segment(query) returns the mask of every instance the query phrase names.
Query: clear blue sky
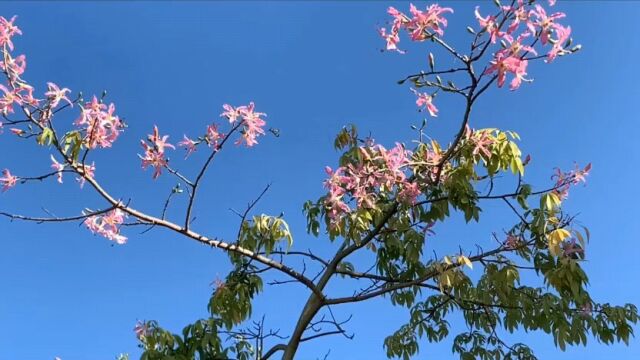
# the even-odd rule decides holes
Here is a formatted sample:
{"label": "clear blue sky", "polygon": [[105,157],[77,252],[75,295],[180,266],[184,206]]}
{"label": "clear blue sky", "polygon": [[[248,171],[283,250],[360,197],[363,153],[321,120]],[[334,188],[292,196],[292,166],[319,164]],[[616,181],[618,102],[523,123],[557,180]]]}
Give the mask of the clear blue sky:
{"label": "clear blue sky", "polygon": [[[130,126],[112,150],[96,153],[97,177],[116,196],[132,199],[136,207],[157,213],[174,181],[165,175],[157,181],[140,169],[138,141],[156,124],[176,142],[186,133],[195,135],[218,116],[222,103],[240,104],[255,100],[259,111],[267,112],[269,125],[281,129],[281,138],[265,137],[255,149],[228,148],[211,170],[198,205],[196,227],[202,233],[229,238],[236,232],[237,219],[227,208],[242,209],[268,182],[274,185],[257,210],[278,215],[283,210],[294,232],[295,246],[328,252],[325,239],[305,235],[301,204],[322,194],[323,167],[337,162],[331,140],[342,125],[353,122],[384,144],[411,140],[410,125],[421,121],[408,88],[394,83],[403,76],[426,68],[427,43],[404,56],[379,51],[383,44],[374,30],[385,21],[388,2],[269,2],[138,2],[11,2],[2,4],[2,16],[18,15],[24,35],[16,40],[17,51],[27,53],[27,79],[41,91],[48,80],[88,95],[105,89]],[[522,149],[534,157],[527,181],[547,185],[553,167],[594,162],[587,187],[574,189],[567,205],[591,229],[592,240],[587,253],[592,296],[601,302],[640,302],[637,278],[640,274],[636,194],[639,154],[637,146],[638,62],[640,43],[633,37],[640,10],[638,2],[559,1],[557,9],[563,10],[584,50],[575,56],[558,59],[553,65],[534,65],[529,73],[536,80],[515,93],[493,89],[474,110],[473,127],[503,127],[518,131],[523,136]],[[227,262],[223,254],[156,229],[142,236],[134,228],[127,231],[130,242],[118,247],[75,224],[39,225],[1,220],[0,230],[0,360],[61,358],[65,360],[110,359],[121,352],[139,355],[132,329],[137,319],[155,319],[174,332],[193,320],[205,316],[211,281],[226,274]],[[383,359],[382,339],[405,321],[407,316],[381,301],[340,309],[339,316],[355,315],[348,329],[356,333],[355,339],[331,338],[303,346],[298,359],[319,359],[331,348],[329,359]],[[85,206],[97,208],[103,205],[88,187],[81,191],[70,177],[61,187],[52,180],[42,184],[27,184],[0,195],[0,209],[42,216],[42,206],[61,216],[78,214]],[[529,342],[541,359],[639,359],[640,346],[634,339],[630,347],[618,345],[607,347],[595,343],[560,353],[547,335],[517,333],[509,339]],[[268,288],[254,310],[257,316],[267,313],[266,322],[287,334],[307,295],[293,285]],[[48,151],[15,141],[6,133],[0,137],[0,168],[8,167],[21,176],[49,169]],[[461,236],[487,238],[491,232],[510,226],[514,220],[488,212],[482,226],[441,226],[434,241],[459,243]],[[440,116],[429,124],[430,133],[446,142],[452,136],[459,119],[457,103],[439,96]],[[455,44],[466,44],[465,26],[473,21],[473,1],[447,4],[455,8],[446,36]],[[423,344],[420,358],[450,358],[450,340],[438,345]],[[203,152],[178,167],[189,173],[202,158]],[[77,113],[71,112],[57,118],[57,123],[71,122]],[[178,164],[183,152],[171,156]]]}

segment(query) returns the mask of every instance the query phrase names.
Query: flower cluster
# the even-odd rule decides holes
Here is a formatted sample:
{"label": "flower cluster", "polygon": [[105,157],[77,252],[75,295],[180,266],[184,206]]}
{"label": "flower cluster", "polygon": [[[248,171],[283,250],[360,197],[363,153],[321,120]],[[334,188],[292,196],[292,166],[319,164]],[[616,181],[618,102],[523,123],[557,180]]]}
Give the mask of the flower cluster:
{"label": "flower cluster", "polygon": [[420,187],[415,182],[409,180],[405,172],[410,162],[411,153],[401,144],[397,144],[393,149],[387,149],[380,145],[363,146],[358,149],[360,161],[342,166],[334,170],[329,167],[324,168],[329,178],[323,183],[328,190],[324,203],[327,216],[330,220],[331,226],[336,226],[351,210],[348,204],[351,200],[355,201],[358,207],[373,208],[381,193],[390,193],[396,190],[398,198],[402,203],[413,204],[421,193]]}
{"label": "flower cluster", "polygon": [[2,191],[4,192],[15,186],[19,178],[13,175],[12,175],[9,169],[4,169],[2,173],[2,177],[0,177],[0,185],[3,186]]}
{"label": "flower cluster", "polygon": [[472,156],[482,155],[486,159],[491,158],[491,152],[490,147],[494,144],[495,140],[491,135],[489,130],[486,129],[482,130],[473,130],[467,125],[465,132],[465,139],[473,145]]}
{"label": "flower cluster", "polygon": [[33,96],[33,87],[21,81],[15,81],[10,84],[9,88],[1,84],[0,85],[0,90],[2,91],[2,95],[0,98],[0,113],[6,116],[7,115],[14,112],[14,105],[22,106],[25,105],[37,105],[38,101]]}
{"label": "flower cluster", "polygon": [[425,11],[418,10],[413,4],[410,4],[410,12],[412,16],[411,18],[393,7],[389,7],[387,13],[393,17],[393,21],[389,31],[385,28],[379,28],[379,34],[386,40],[386,49],[405,53],[396,46],[400,40],[399,33],[401,29],[405,29],[409,35],[412,41],[424,41],[436,35],[443,36],[443,30],[447,25],[447,20],[441,14],[448,12],[453,13],[452,8],[443,8],[436,4],[429,5]]}
{"label": "flower cluster", "polygon": [[254,103],[250,102],[248,106],[240,106],[235,108],[228,104],[223,105],[224,112],[220,116],[228,119],[231,125],[236,124],[240,119],[240,123],[235,126],[242,126],[242,137],[236,141],[236,144],[240,144],[244,143],[248,148],[258,143],[256,139],[258,136],[266,134],[263,128],[267,123],[260,116],[266,116],[266,114],[254,111],[255,107]]}
{"label": "flower cluster", "polygon": [[[511,90],[517,89],[523,81],[531,81],[526,78],[528,63],[527,54],[537,55],[537,51],[531,46],[539,41],[542,45],[552,45],[546,56],[546,61],[551,63],[557,56],[569,52],[565,48],[570,38],[571,28],[560,25],[555,21],[565,17],[564,13],[559,12],[548,15],[546,11],[541,5],[537,4],[532,9],[523,0],[519,0],[515,6],[504,6],[500,9],[505,20],[511,19],[506,31],[502,31],[497,18],[493,15],[482,17],[477,7],[475,14],[482,31],[489,34],[491,43],[495,43],[500,39],[504,48],[494,53],[493,58],[484,74],[497,74],[498,86],[502,88],[509,73],[513,76],[509,86]],[[525,45],[521,42],[530,37],[532,38],[531,45]],[[517,35],[516,34],[522,23],[525,30]],[[549,2],[552,7],[555,2]]]}
{"label": "flower cluster", "polygon": [[86,227],[95,234],[101,235],[109,240],[114,241],[118,244],[125,244],[128,238],[120,234],[120,227],[124,221],[125,217],[125,213],[119,209],[114,209],[103,215],[96,215],[88,217],[84,222]]}
{"label": "flower cluster", "polygon": [[13,50],[14,46],[12,41],[12,37],[16,35],[21,35],[22,33],[18,27],[13,24],[17,16],[13,16],[10,21],[5,18],[0,16],[0,47],[7,47],[11,50]]}
{"label": "flower cluster", "polygon": [[165,148],[176,149],[173,145],[167,142],[168,136],[160,136],[157,126],[155,126],[152,134],[148,135],[147,141],[141,140],[141,145],[145,151],[144,155],[139,155],[142,161],[142,168],[145,169],[150,166],[154,168],[153,179],[157,179],[160,175],[163,167],[167,166],[168,162],[165,156]]}
{"label": "flower cluster", "polygon": [[554,193],[562,200],[566,199],[568,196],[570,186],[586,182],[586,177],[589,173],[592,167],[591,163],[588,163],[582,170],[576,165],[575,169],[568,172],[564,172],[558,168],[556,168],[556,173],[552,176],[552,180],[555,180],[555,188]]}
{"label": "flower cluster", "polygon": [[5,74],[8,80],[8,85],[4,85],[0,84],[0,89],[2,93],[0,97],[0,113],[5,116],[14,112],[14,105],[22,106],[27,105],[38,106],[38,100],[33,97],[33,87],[24,82],[20,77],[24,72],[26,68],[26,59],[24,55],[13,57],[10,53],[14,48],[12,40],[13,36],[22,34],[21,30],[14,24],[15,16],[8,20],[0,15],[0,45],[2,53],[2,60],[0,63],[0,68]]}
{"label": "flower cluster", "polygon": [[[85,103],[81,108],[81,113],[74,124],[82,128],[85,132],[84,143],[87,148],[92,149],[99,147],[102,148],[107,148],[111,147],[114,141],[118,138],[124,127],[124,124],[117,115],[114,115],[115,109],[115,105],[112,103],[107,106],[94,95],[91,102]],[[62,89],[63,94],[65,89]]]}

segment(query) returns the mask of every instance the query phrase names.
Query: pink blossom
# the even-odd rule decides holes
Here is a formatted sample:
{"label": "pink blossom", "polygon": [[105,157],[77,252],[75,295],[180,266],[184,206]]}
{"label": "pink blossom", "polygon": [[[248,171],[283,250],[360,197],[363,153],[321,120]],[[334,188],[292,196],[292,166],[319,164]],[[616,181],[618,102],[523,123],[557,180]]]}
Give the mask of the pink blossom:
{"label": "pink blossom", "polygon": [[562,200],[566,199],[568,196],[569,189],[571,185],[575,185],[586,182],[586,178],[591,170],[592,166],[590,162],[582,170],[576,165],[574,170],[568,172],[564,172],[557,168],[555,169],[555,173],[551,178],[556,181],[554,193]]}
{"label": "pink blossom", "polygon": [[380,28],[378,31],[381,37],[385,38],[386,44],[386,50],[394,50],[402,54],[406,53],[397,47],[397,45],[400,41],[399,32],[401,27],[404,22],[408,21],[407,17],[396,9],[390,6],[386,12],[394,18],[390,31],[389,30],[388,34],[386,28]]}
{"label": "pink blossom", "polygon": [[525,6],[523,0],[518,0],[518,5],[513,7],[509,6],[502,6],[503,11],[508,12],[513,12],[514,16],[513,20],[507,29],[507,33],[510,34],[514,32],[519,27],[520,23],[525,23],[532,33],[535,33],[535,28],[531,25],[529,20],[530,18],[529,12]]}
{"label": "pink blossom", "polygon": [[205,137],[209,145],[215,148],[218,148],[218,143],[224,136],[224,134],[220,133],[216,124],[212,124],[207,127],[207,128]]}
{"label": "pink blossom", "polygon": [[415,205],[417,198],[421,193],[418,183],[412,182],[410,183],[405,183],[402,187],[402,189],[398,195],[399,200],[404,203],[410,205]]}
{"label": "pink blossom", "polygon": [[183,147],[187,150],[187,152],[185,156],[185,159],[194,152],[196,151],[198,143],[184,135],[183,140],[177,143],[178,146]]}
{"label": "pink blossom", "polygon": [[88,217],[84,222],[86,227],[95,234],[101,235],[109,240],[116,242],[118,244],[125,244],[128,238],[120,234],[120,227],[124,221],[125,217],[125,213],[119,209],[114,209],[103,215],[96,215]]}
{"label": "pink blossom", "polygon": [[66,93],[70,92],[71,90],[67,88],[60,89],[55,83],[47,82],[48,90],[45,95],[49,101],[52,108],[57,107],[61,100],[65,100],[69,105],[73,105],[66,95]]}
{"label": "pink blossom", "polygon": [[518,89],[523,81],[531,81],[525,78],[527,74],[526,69],[527,71],[528,61],[529,60],[517,59],[514,62],[514,70],[512,71],[514,76],[510,84],[510,90],[514,90]]}
{"label": "pink blossom", "polygon": [[485,131],[474,132],[474,136],[472,140],[474,145],[473,154],[474,155],[482,154],[487,159],[491,157],[491,151],[489,147],[494,143],[494,141],[489,134]]}
{"label": "pink blossom", "polygon": [[21,30],[13,24],[17,16],[13,16],[10,21],[5,18],[0,16],[0,46],[4,47],[6,44],[10,50],[14,50],[14,46],[12,42],[12,37],[17,34],[22,34]]}
{"label": "pink blossom", "polygon": [[62,184],[63,182],[63,170],[65,169],[65,165],[58,162],[56,160],[53,155],[50,156],[52,163],[51,168],[55,170],[57,173],[57,181]]}
{"label": "pink blossom", "polygon": [[537,55],[537,51],[533,47],[526,45],[522,44],[523,40],[530,36],[530,32],[525,32],[521,34],[514,40],[511,35],[505,35],[504,38],[508,43],[509,45],[508,49],[511,56],[520,56],[520,52],[523,51]]}
{"label": "pink blossom", "polygon": [[224,104],[223,106],[224,112],[219,116],[224,117],[226,117],[229,121],[232,124],[236,122],[239,116],[240,117],[241,115],[242,107],[235,108],[228,104]]}
{"label": "pink blossom", "polygon": [[479,12],[479,7],[475,7],[475,15],[480,25],[490,36],[491,43],[496,43],[497,39],[504,36],[507,33],[500,31],[499,25],[496,21],[495,16],[489,15],[483,18]]}
{"label": "pink blossom", "polygon": [[165,157],[165,148],[176,149],[173,145],[166,142],[169,136],[160,136],[157,126],[154,126],[153,134],[148,135],[147,139],[148,143],[141,139],[141,144],[145,151],[145,156],[139,155],[142,161],[142,168],[145,169],[150,166],[154,168],[153,179],[157,179],[161,174],[162,168],[168,166],[168,161]]}
{"label": "pink blossom", "polygon": [[564,27],[560,25],[555,25],[555,33],[558,37],[554,41],[552,48],[547,55],[546,62],[550,62],[554,60],[557,56],[562,54],[565,52],[564,48],[564,44],[569,40],[571,33],[571,27]]}
{"label": "pink blossom", "polygon": [[417,97],[416,101],[416,105],[420,108],[424,107],[429,113],[433,117],[437,117],[438,109],[433,103],[433,97],[426,93],[420,93],[414,89],[410,89]]}
{"label": "pink blossom", "polygon": [[152,144],[153,144],[156,150],[161,153],[164,153],[165,149],[165,147],[173,149],[175,149],[175,147],[171,144],[167,143],[168,135],[162,136],[159,135],[159,131],[157,127],[158,126],[154,126],[154,130],[152,134],[148,135],[148,141]]}
{"label": "pink blossom", "polygon": [[515,56],[512,56],[502,49],[496,53],[488,68],[485,70],[485,74],[489,74],[497,72],[498,80],[498,87],[502,87],[505,82],[507,73],[511,73],[515,76],[511,82],[510,90],[514,90],[518,88],[523,80],[529,81],[523,77],[527,75],[526,70],[528,65],[528,61]]}
{"label": "pink blossom", "polygon": [[84,140],[85,144],[88,148],[93,149],[98,147],[103,148],[110,148],[122,131],[124,127],[124,123],[120,120],[118,116],[114,115],[115,106],[112,102],[108,106],[100,101],[94,96],[91,102],[85,103],[83,107],[81,104],[81,113],[74,123],[77,126],[81,127],[85,133]]}
{"label": "pink blossom", "polygon": [[365,146],[358,148],[360,161],[339,167],[335,171],[328,167],[325,170],[329,176],[324,185],[329,191],[324,201],[326,214],[331,227],[335,227],[350,211],[348,203],[353,199],[359,208],[375,208],[376,200],[385,193],[390,194],[396,190],[401,199],[411,202],[417,195],[415,186],[406,183],[407,175],[405,174],[411,153],[401,144],[397,143],[395,147],[389,150],[380,145],[375,145],[372,140]]}
{"label": "pink blossom", "polygon": [[386,50],[394,50],[404,54],[404,51],[399,50],[397,46],[400,40],[399,35],[400,28],[404,28],[409,34],[412,41],[423,41],[433,36],[432,32],[441,36],[443,35],[443,30],[447,25],[447,20],[441,15],[447,12],[453,13],[452,8],[443,8],[436,4],[431,5],[424,11],[419,10],[411,3],[410,8],[411,18],[391,6],[386,12],[394,18],[389,32],[383,28],[378,30],[379,34],[386,40]]}
{"label": "pink blossom", "polygon": [[[242,127],[242,137],[235,142],[238,144],[245,143],[247,147],[251,147],[257,143],[256,138],[261,135],[265,134],[263,127],[267,124],[260,116],[266,116],[266,114],[254,111],[255,106],[253,102],[251,102],[246,106],[240,106],[235,108],[228,104],[224,104],[223,107],[224,111],[220,116],[227,118],[231,124],[235,123],[239,118],[242,120],[240,124]],[[217,133],[217,127],[212,129]]]}
{"label": "pink blossom", "polygon": [[453,13],[453,9],[449,8],[442,8],[437,4],[433,4],[427,7],[426,11],[420,11],[412,4],[410,4],[410,13],[414,16],[406,25],[407,30],[411,33],[412,40],[417,41],[421,41],[427,39],[430,35],[426,32],[431,31],[443,37],[443,28],[447,26],[447,20],[441,14],[448,12]]}
{"label": "pink blossom", "polygon": [[508,234],[506,239],[504,242],[504,246],[508,249],[513,250],[515,249],[522,243],[520,238],[511,234]]}
{"label": "pink blossom", "polygon": [[325,188],[329,189],[329,192],[324,202],[327,213],[331,226],[337,225],[344,215],[351,211],[348,205],[344,202],[343,198],[346,194],[346,191],[342,185],[350,180],[344,174],[344,168],[337,168],[334,172],[329,166],[325,167],[325,171],[329,177],[324,183]]}
{"label": "pink blossom", "polygon": [[2,191],[4,192],[15,186],[18,180],[18,177],[12,175],[9,169],[4,169],[2,173],[3,177],[0,177],[0,185],[2,185],[3,186]]}
{"label": "pink blossom", "polygon": [[399,49],[397,45],[400,41],[398,29],[396,26],[392,26],[391,30],[388,34],[386,28],[382,28],[378,29],[380,35],[386,42],[386,50],[396,51],[404,55],[405,51]]}
{"label": "pink blossom", "polygon": [[530,26],[539,28],[540,32],[540,39],[542,44],[545,45],[550,41],[552,31],[556,25],[555,20],[566,17],[564,13],[559,12],[549,15],[548,15],[543,7],[536,3],[535,10],[530,10],[530,16],[532,15],[536,17],[536,21],[530,23]]}
{"label": "pink blossom", "polygon": [[251,147],[257,143],[256,138],[261,135],[265,134],[263,127],[267,124],[260,116],[266,116],[266,114],[254,111],[255,106],[253,102],[250,102],[248,106],[244,106],[239,108],[240,109],[243,123],[242,139],[239,139],[235,144],[245,143],[247,147]]}
{"label": "pink blossom", "polygon": [[14,109],[13,107],[14,103],[21,105],[23,104],[22,98],[19,93],[19,92],[15,90],[11,90],[4,86],[5,85],[0,84],[0,89],[4,94],[0,99],[0,112],[6,115],[10,113],[14,113]]}
{"label": "pink blossom", "polygon": [[77,177],[75,180],[79,182],[80,188],[84,188],[83,187],[86,182],[87,178],[91,179],[94,178],[95,174],[95,163],[90,164],[92,165],[83,165],[83,173],[82,175]]}
{"label": "pink blossom", "polygon": [[20,55],[13,59],[9,54],[5,54],[5,61],[0,61],[0,69],[6,72],[11,82],[12,81],[16,81],[19,77],[19,76],[23,74],[26,68],[26,59],[25,55]]}

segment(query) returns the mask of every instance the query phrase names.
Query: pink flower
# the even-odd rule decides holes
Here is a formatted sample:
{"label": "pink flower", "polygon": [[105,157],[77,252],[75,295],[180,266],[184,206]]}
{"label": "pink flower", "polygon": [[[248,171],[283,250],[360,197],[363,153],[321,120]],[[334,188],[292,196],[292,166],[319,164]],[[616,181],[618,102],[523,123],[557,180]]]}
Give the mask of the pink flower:
{"label": "pink flower", "polygon": [[504,246],[508,249],[513,250],[520,246],[521,242],[522,243],[520,238],[511,234],[508,234],[506,239],[504,242]]}
{"label": "pink flower", "polygon": [[520,23],[525,23],[532,33],[535,33],[535,28],[530,24],[529,19],[529,12],[525,6],[523,0],[518,0],[518,5],[514,7],[508,6],[503,6],[502,10],[506,12],[513,12],[514,16],[512,21],[507,30],[507,33],[510,34],[514,32],[519,27]]}
{"label": "pink flower", "polygon": [[399,50],[397,46],[400,40],[399,35],[400,28],[404,28],[409,34],[412,41],[423,41],[433,36],[433,33],[443,36],[443,30],[447,25],[447,20],[441,15],[447,12],[453,13],[452,8],[443,8],[436,4],[431,5],[424,11],[419,10],[412,4],[410,4],[410,12],[413,17],[411,18],[391,6],[386,12],[394,18],[389,32],[384,28],[378,30],[379,34],[386,40],[386,50],[394,50],[404,54],[404,51]]}
{"label": "pink flower", "polygon": [[65,169],[65,165],[57,162],[53,155],[50,156],[52,163],[51,168],[54,169],[57,173],[57,181],[62,184],[63,182],[63,170]]}
{"label": "pink flower", "polygon": [[20,55],[15,58],[11,58],[10,54],[5,54],[6,60],[1,62],[0,63],[0,69],[6,72],[11,82],[12,81],[15,81],[20,78],[18,77],[23,74],[26,68],[26,60],[25,55]]}
{"label": "pink flower", "polygon": [[0,99],[0,112],[5,115],[10,113],[14,113],[13,107],[14,103],[21,105],[23,104],[22,98],[19,93],[15,90],[11,90],[4,86],[5,85],[0,84],[0,89],[4,94]]}
{"label": "pink flower", "polygon": [[177,143],[178,146],[183,147],[187,150],[187,152],[185,156],[185,159],[194,152],[196,151],[198,143],[184,135],[183,140]]}
{"label": "pink flower", "polygon": [[165,147],[175,149],[175,147],[167,142],[168,136],[160,136],[157,126],[154,126],[154,130],[152,134],[148,135],[147,139],[148,143],[141,139],[141,144],[145,151],[145,156],[139,155],[142,161],[142,168],[145,169],[150,166],[154,168],[153,179],[157,179],[161,174],[162,168],[168,165],[168,161],[165,157]]}
{"label": "pink flower", "polygon": [[13,23],[18,16],[13,16],[10,21],[0,16],[0,47],[7,45],[10,50],[14,50],[14,46],[11,39],[14,35],[18,34],[22,34],[21,30],[16,26]]}
{"label": "pink flower", "polygon": [[77,126],[81,127],[85,134],[84,138],[85,146],[91,149],[99,147],[104,148],[109,148],[119,136],[125,126],[118,116],[114,115],[115,106],[112,102],[108,106],[100,101],[94,96],[91,102],[85,103],[83,107],[81,104],[81,112],[80,117],[73,123]]}
{"label": "pink flower", "polygon": [[512,36],[507,34],[503,38],[508,42],[509,46],[507,49],[510,55],[518,57],[521,51],[525,51],[537,55],[536,51],[533,47],[522,44],[522,41],[526,38],[530,36],[530,32],[525,32],[521,34],[514,40]]}
{"label": "pink flower", "polygon": [[432,103],[433,97],[426,93],[420,93],[414,89],[410,89],[417,97],[416,101],[416,105],[420,108],[424,107],[429,113],[433,117],[437,117],[438,110],[436,106]]}
{"label": "pink flower", "polygon": [[206,134],[206,139],[209,145],[209,146],[213,146],[215,148],[219,147],[218,146],[218,142],[224,137],[224,134],[223,134],[218,131],[218,127],[216,124],[212,124],[207,127]]}
{"label": "pink flower", "polygon": [[2,185],[3,186],[2,191],[4,192],[15,186],[18,180],[18,177],[12,175],[8,169],[4,169],[2,173],[3,177],[0,177],[0,185]]}
{"label": "pink flower", "polygon": [[424,12],[420,11],[412,4],[410,4],[410,12],[414,17],[406,24],[407,30],[411,32],[411,38],[415,41],[421,41],[427,39],[429,36],[426,31],[432,31],[441,36],[443,36],[443,28],[447,26],[447,20],[441,14],[448,12],[453,13],[453,9],[449,8],[443,8],[436,4],[430,5]]}
{"label": "pink flower", "polygon": [[390,32],[388,34],[386,28],[382,28],[378,29],[378,32],[382,38],[386,40],[386,50],[396,51],[402,54],[406,53],[399,49],[397,45],[400,41],[398,29],[396,26],[393,26]]}
{"label": "pink flower", "polygon": [[484,19],[480,14],[478,5],[475,9],[475,15],[480,25],[490,36],[491,43],[495,43],[498,38],[503,36],[507,33],[500,31],[499,26],[496,21],[495,16],[488,15]]}
{"label": "pink flower", "polygon": [[523,77],[527,75],[526,70],[528,65],[528,61],[515,56],[508,55],[503,49],[495,54],[494,58],[491,62],[489,67],[486,69],[485,74],[489,74],[497,72],[498,80],[498,87],[502,87],[504,85],[507,73],[511,73],[515,76],[511,82],[510,90],[514,90],[518,88],[523,80],[529,81]]}
{"label": "pink flower", "polygon": [[386,43],[386,50],[394,50],[402,54],[406,53],[397,47],[397,45],[400,41],[399,32],[401,27],[403,23],[408,21],[408,18],[402,13],[390,6],[386,12],[394,18],[390,31],[388,34],[386,28],[380,28],[378,31],[381,37],[385,39]]}
{"label": "pink flower", "polygon": [[154,130],[152,134],[148,135],[148,141],[153,144],[156,150],[161,153],[164,153],[165,149],[165,147],[173,149],[175,149],[175,147],[171,144],[167,143],[168,135],[162,136],[159,135],[159,132],[157,126],[154,126]]}
{"label": "pink flower", "polygon": [[402,187],[402,189],[398,195],[399,200],[403,203],[409,205],[415,205],[417,198],[421,193],[418,183],[412,182],[410,183],[405,183]]}
{"label": "pink flower", "polygon": [[60,89],[55,83],[48,82],[48,91],[44,93],[50,103],[50,106],[53,108],[57,106],[61,100],[65,100],[69,105],[73,105],[66,95],[66,93],[70,92],[71,90],[67,88]]}
{"label": "pink flower", "polygon": [[343,187],[343,183],[349,179],[343,175],[344,171],[344,168],[339,168],[334,171],[329,167],[325,167],[325,171],[329,177],[324,183],[325,187],[330,191],[325,198],[324,202],[326,214],[330,221],[330,226],[334,229],[345,215],[351,211],[348,205],[343,201],[343,197],[346,193],[346,191]]}
{"label": "pink flower", "polygon": [[[242,138],[237,140],[235,144],[245,143],[247,147],[251,147],[257,143],[256,138],[261,135],[265,134],[263,127],[267,124],[260,116],[266,116],[266,114],[254,111],[255,106],[253,102],[251,102],[246,106],[240,106],[235,108],[228,104],[223,105],[224,112],[221,115],[221,117],[226,117],[232,125],[234,123],[239,119],[241,119],[242,132]],[[221,135],[217,133],[217,127],[207,129],[215,132],[211,134],[215,140],[219,139]],[[213,141],[214,147],[217,141]]]}
{"label": "pink flower", "polygon": [[564,48],[564,44],[569,40],[571,33],[571,27],[564,27],[560,25],[554,26],[556,36],[558,37],[554,41],[552,48],[547,55],[546,62],[550,62],[554,60],[557,56],[562,54],[565,52]]}
{"label": "pink flower", "polygon": [[94,178],[95,174],[95,163],[90,164],[92,165],[83,165],[83,173],[82,175],[77,177],[76,180],[79,183],[81,190],[86,182],[87,178],[92,179]]}
{"label": "pink flower", "polygon": [[120,234],[120,227],[124,221],[125,217],[125,213],[119,209],[114,209],[103,215],[96,215],[88,217],[84,222],[86,227],[95,234],[101,235],[109,240],[116,242],[118,244],[125,244],[128,238]]}
{"label": "pink flower", "polygon": [[553,28],[555,27],[555,20],[566,17],[565,13],[558,12],[548,16],[543,7],[536,3],[535,10],[530,10],[530,16],[532,15],[536,17],[536,21],[530,23],[530,26],[539,28],[540,32],[540,39],[542,44],[545,45],[549,42]]}
{"label": "pink flower", "polygon": [[570,186],[575,185],[586,182],[586,177],[590,172],[592,167],[591,162],[585,166],[585,168],[581,169],[576,165],[574,170],[565,173],[558,168],[555,169],[555,173],[551,178],[556,181],[554,193],[562,200],[567,199]]}
{"label": "pink flower", "polygon": [[489,147],[495,142],[488,133],[487,131],[479,131],[474,133],[474,137],[470,140],[474,143],[474,148],[472,152],[474,156],[480,154],[481,154],[487,159],[491,157],[491,151]]}
{"label": "pink flower", "polygon": [[232,124],[237,121],[238,117],[242,116],[241,115],[241,111],[242,107],[235,108],[228,104],[224,104],[223,107],[224,111],[220,116],[222,117],[226,117],[229,121]]}
{"label": "pink flower", "polygon": [[237,141],[236,144],[245,143],[248,148],[258,143],[256,139],[258,136],[266,134],[263,128],[267,123],[260,116],[266,116],[266,113],[254,112],[255,105],[252,101],[246,106],[242,106],[237,109],[241,114],[243,127],[242,134],[242,138]]}

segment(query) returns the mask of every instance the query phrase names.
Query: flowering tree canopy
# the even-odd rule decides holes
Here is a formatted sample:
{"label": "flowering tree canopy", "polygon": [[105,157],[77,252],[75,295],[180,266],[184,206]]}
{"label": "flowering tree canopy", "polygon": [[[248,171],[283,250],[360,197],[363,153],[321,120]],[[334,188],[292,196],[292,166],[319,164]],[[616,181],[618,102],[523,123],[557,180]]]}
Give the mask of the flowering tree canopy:
{"label": "flowering tree canopy", "polygon": [[[405,54],[403,38],[425,45],[428,68],[403,78],[418,109],[441,121],[456,121],[457,132],[449,139],[438,140],[430,136],[426,124],[414,128],[417,138],[387,146],[359,133],[355,125],[345,126],[337,135],[333,146],[341,153],[337,162],[325,167],[324,195],[303,205],[308,233],[335,245],[335,254],[329,258],[295,248],[292,233],[283,215],[252,214],[255,206],[268,187],[241,213],[237,237],[227,240],[199,232],[193,224],[199,192],[219,152],[230,147],[255,148],[266,133],[266,114],[252,102],[242,105],[222,104],[217,120],[187,134],[167,134],[156,125],[137,149],[142,171],[149,169],[152,179],[173,176],[179,185],[169,190],[163,209],[151,215],[103,187],[99,165],[93,160],[95,151],[107,151],[126,132],[127,126],[105,94],[86,98],[50,81],[42,92],[27,82],[26,57],[18,53],[14,40],[22,33],[15,20],[0,17],[1,68],[6,80],[0,87],[1,141],[29,141],[46,149],[50,168],[25,175],[3,168],[0,178],[1,191],[20,191],[25,184],[49,179],[62,183],[73,176],[79,188],[90,188],[105,205],[99,209],[89,209],[65,217],[20,215],[0,208],[0,215],[10,219],[37,222],[81,222],[88,231],[123,247],[131,239],[130,227],[160,228],[227,253],[232,269],[224,279],[217,280],[208,304],[209,317],[192,322],[176,335],[154,321],[138,321],[134,330],[145,359],[295,359],[298,348],[320,337],[333,335],[352,336],[347,321],[335,317],[334,308],[381,297],[409,312],[409,322],[391,331],[381,347],[389,358],[412,358],[423,344],[452,338],[452,350],[463,359],[535,359],[534,350],[524,343],[510,344],[499,335],[504,331],[539,331],[550,335],[559,348],[586,343],[589,336],[607,344],[618,341],[628,343],[638,317],[635,305],[614,306],[592,299],[587,288],[588,278],[582,267],[590,232],[562,208],[573,185],[584,183],[591,169],[590,163],[567,170],[555,169],[548,184],[531,185],[525,181],[525,171],[533,162],[518,147],[519,134],[505,129],[473,127],[472,110],[488,90],[506,86],[513,92],[532,82],[528,64],[538,61],[550,64],[581,49],[573,44],[565,13],[551,11],[556,1],[512,0],[477,7],[468,28],[470,46],[465,53],[446,41],[447,18],[455,9],[434,4],[421,9],[411,4],[407,13],[389,6],[389,25],[378,30],[386,51]],[[308,291],[308,298],[301,299],[298,321],[288,334],[266,329],[264,320],[247,324],[252,318],[252,301],[263,289],[263,275],[269,271],[285,278],[270,284],[295,283]],[[497,201],[513,213],[513,219],[498,225],[504,231],[493,233],[494,247],[486,249],[465,241],[454,244],[458,250],[438,255],[427,246],[440,225],[459,212],[467,222],[486,220],[483,206]],[[179,172],[180,161],[193,161],[194,152],[207,154],[195,174]],[[463,108],[440,110],[438,100],[444,95],[463,99]],[[166,212],[183,192],[184,216],[172,220]],[[453,335],[450,318],[462,318],[468,330]],[[495,185],[498,178],[513,180],[512,190],[501,193]],[[58,113],[75,111],[75,121],[57,120]],[[331,285],[342,282],[353,289],[349,293],[339,292]],[[436,61],[435,49],[449,56],[451,61]],[[440,67],[438,63],[455,64],[451,67]]]}

